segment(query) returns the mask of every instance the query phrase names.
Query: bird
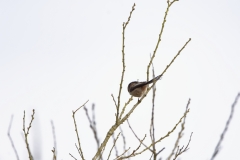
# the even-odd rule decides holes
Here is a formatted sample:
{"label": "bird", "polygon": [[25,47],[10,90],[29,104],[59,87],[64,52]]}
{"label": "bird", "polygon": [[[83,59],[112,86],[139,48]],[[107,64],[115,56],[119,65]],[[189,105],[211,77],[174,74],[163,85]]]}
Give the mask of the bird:
{"label": "bird", "polygon": [[140,82],[136,81],[134,81],[130,83],[129,82],[128,89],[129,94],[135,97],[142,97],[146,92],[149,84],[150,84],[154,82],[155,82],[161,78],[161,75],[158,76],[149,81]]}

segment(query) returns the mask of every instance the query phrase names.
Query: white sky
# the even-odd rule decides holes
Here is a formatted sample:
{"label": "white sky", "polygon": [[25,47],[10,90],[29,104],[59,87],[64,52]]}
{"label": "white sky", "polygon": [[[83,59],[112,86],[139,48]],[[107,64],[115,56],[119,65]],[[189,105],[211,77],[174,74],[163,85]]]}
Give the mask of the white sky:
{"label": "white sky", "polygon": [[[152,53],[156,44],[166,6],[166,0],[134,1],[130,0],[114,1],[107,0],[93,1],[60,0],[56,1],[13,1],[1,0],[0,5],[0,76],[0,119],[0,159],[14,159],[15,156],[7,136],[7,132],[11,115],[14,115],[11,133],[21,159],[27,159],[27,153],[22,136],[22,123],[23,111],[26,110],[27,124],[33,109],[37,110],[30,134],[29,142],[34,156],[40,159],[50,159],[52,155],[53,140],[50,120],[54,121],[56,130],[58,159],[72,159],[68,153],[80,158],[74,145],[77,141],[72,120],[72,112],[89,99],[87,106],[90,110],[92,102],[96,104],[96,117],[100,140],[103,140],[108,130],[114,122],[115,107],[110,94],[117,97],[122,67],[121,60],[121,45],[122,24],[127,18],[134,2],[137,4],[126,32],[126,70],[122,95],[122,105],[129,97],[126,87],[133,80],[146,80],[146,68],[149,61],[149,54]],[[240,89],[240,44],[240,2],[236,0],[200,0],[181,0],[174,4],[170,10],[160,46],[154,60],[155,72],[159,75],[177,52],[190,37],[192,40],[177,59],[157,85],[156,110],[156,137],[161,137],[169,131],[183,114],[188,98],[191,98],[190,111],[186,124],[185,136],[180,144],[185,146],[191,132],[194,132],[189,151],[182,155],[182,159],[193,160],[209,160],[229,115],[231,105]],[[217,159],[222,160],[239,158],[240,136],[240,112],[238,103],[235,109],[235,114]],[[150,93],[129,119],[137,134],[141,137],[149,133],[149,129],[151,109],[151,95]],[[77,113],[77,120],[84,154],[87,159],[91,159],[95,153],[96,145],[83,109]],[[156,147],[160,148],[167,147],[161,154],[164,159],[169,155],[176,138],[177,132]],[[124,122],[123,127],[127,142],[127,146],[135,149],[138,142]],[[150,152],[141,155],[134,159],[148,159]],[[122,140],[118,139],[119,153],[122,149]],[[112,138],[106,150],[105,156],[111,146]],[[145,142],[149,144],[149,139]]]}

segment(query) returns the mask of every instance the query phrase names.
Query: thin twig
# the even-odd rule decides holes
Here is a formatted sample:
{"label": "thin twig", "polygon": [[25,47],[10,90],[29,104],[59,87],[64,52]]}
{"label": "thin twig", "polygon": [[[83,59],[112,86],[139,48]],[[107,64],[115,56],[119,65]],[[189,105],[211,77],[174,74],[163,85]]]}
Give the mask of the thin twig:
{"label": "thin twig", "polygon": [[[183,120],[181,127],[181,130],[179,131],[177,139],[175,143],[174,148],[173,148],[171,153],[167,159],[168,160],[170,160],[174,154],[175,152],[175,151],[179,145],[178,145],[180,141],[181,137],[182,139],[184,128],[185,130],[185,126],[186,116]],[[186,107],[185,113],[188,109],[190,104],[191,99],[189,99],[187,104]]]}
{"label": "thin twig", "polygon": [[52,151],[53,153],[53,160],[57,160],[56,156],[56,152],[54,146]]}
{"label": "thin twig", "polygon": [[113,145],[109,153],[107,160],[109,160],[109,159],[111,155],[111,153],[113,149],[114,147],[116,151],[116,156],[117,154],[116,143],[118,139],[121,132],[119,132],[116,139],[113,137],[114,140]]}
{"label": "thin twig", "polygon": [[[167,137],[171,135],[170,134],[174,132],[176,128],[181,122],[185,116],[186,116],[189,111],[189,108],[179,120],[176,125],[171,129],[173,130],[171,130],[164,136],[160,138],[156,141],[153,143],[152,143],[147,147],[141,151],[133,154],[131,157],[136,156],[144,152],[150,148],[155,144],[160,142]],[[130,157],[125,156],[127,157],[120,157],[123,159],[128,158]]]}
{"label": "thin twig", "polygon": [[[115,124],[111,127],[107,133],[107,134],[104,140],[98,149],[98,150],[95,155],[94,154],[93,160],[95,160],[101,155],[102,155],[103,150],[105,147],[108,141],[111,136],[121,123],[119,123],[120,119],[119,117],[120,101],[121,94],[123,82],[125,70],[125,49],[125,30],[127,26],[130,21],[131,17],[132,14],[135,9],[135,2],[134,5],[133,4],[132,9],[128,18],[127,22],[122,24],[123,29],[122,34],[122,62],[123,68],[121,78],[119,90],[118,99],[117,107],[116,120]],[[130,99],[129,101],[131,101]]]}
{"label": "thin twig", "polygon": [[142,142],[141,141],[141,140],[134,131],[130,124],[128,119],[127,118],[127,122],[130,129],[134,135],[138,140],[140,142],[146,147],[144,148],[148,148],[148,150],[152,152],[153,154],[154,152],[150,147],[149,149],[147,145]]}
{"label": "thin twig", "polygon": [[97,144],[97,149],[98,149],[100,144],[99,139],[97,133],[96,125],[95,116],[94,111],[95,113],[94,109],[94,105],[93,103],[92,110],[92,120],[90,117],[88,113],[88,109],[84,106],[84,109],[90,125],[90,127],[94,135],[95,140]]}
{"label": "thin twig", "polygon": [[113,100],[116,107],[117,110],[117,104],[115,99],[112,93],[111,95]]}
{"label": "thin twig", "polygon": [[57,150],[56,137],[54,124],[52,119],[51,121],[52,131],[53,136],[54,148],[54,154],[57,155]]}
{"label": "thin twig", "polygon": [[127,102],[125,104],[123,108],[119,117],[119,119],[122,119],[122,117],[125,111],[127,105],[129,105],[129,103],[133,100],[133,96],[131,96]]}
{"label": "thin twig", "polygon": [[35,111],[33,108],[33,114],[31,116],[31,120],[28,127],[27,126],[27,130],[26,132],[25,123],[25,111],[24,109],[23,124],[23,130],[24,134],[25,142],[29,157],[29,160],[33,160],[33,157],[31,153],[28,141],[28,137],[30,129],[32,125],[33,120],[34,120]]}
{"label": "thin twig", "polygon": [[121,157],[120,156],[115,159],[120,160],[128,158],[133,157],[134,157],[137,150],[138,151],[139,150],[142,144],[146,137],[146,134],[145,134],[143,139],[139,141],[141,142],[139,143],[138,147],[134,150],[133,150],[131,154],[127,156]]}
{"label": "thin twig", "polygon": [[69,154],[73,159],[77,160],[70,152]]}
{"label": "thin twig", "polygon": [[126,138],[125,137],[122,129],[120,125],[119,127],[123,141],[123,149],[125,152],[126,148]]}
{"label": "thin twig", "polygon": [[[130,147],[126,150],[120,155],[116,158],[113,160],[120,160],[121,159],[121,156],[125,155],[130,149]],[[119,158],[120,156],[120,159],[117,158]]]}
{"label": "thin twig", "polygon": [[8,133],[7,134],[11,143],[13,149],[17,160],[19,160],[19,157],[16,149],[13,141],[11,137],[10,131],[11,129],[13,118],[14,117],[12,114],[11,119],[9,124]]}
{"label": "thin twig", "polygon": [[[117,145],[113,145],[113,146],[115,150],[116,157],[118,157],[118,150],[116,146]],[[113,139],[114,144],[116,141],[116,139],[114,133],[113,133],[112,137]],[[118,140],[118,137],[117,138]]]}
{"label": "thin twig", "polygon": [[177,148],[178,148],[175,154],[175,158],[174,156],[173,160],[176,160],[177,157],[188,150],[189,148],[188,147],[191,141],[192,136],[193,132],[192,132],[189,139],[188,143],[184,149],[184,146],[181,146],[183,147],[179,149],[179,145]]}
{"label": "thin twig", "polygon": [[171,61],[169,64],[170,65],[167,65],[163,72],[162,71],[161,78],[163,75],[171,65],[174,61],[180,54],[181,52],[187,45],[191,40],[191,38],[189,38],[189,39],[178,52],[175,56]]}
{"label": "thin twig", "polygon": [[216,146],[213,154],[211,158],[211,160],[215,160],[214,159],[219,152],[220,148],[220,146],[222,142],[227,131],[232,119],[234,113],[234,109],[237,103],[240,96],[240,93],[238,93],[237,96],[236,96],[234,101],[231,107],[231,111],[228,119],[225,125],[223,132],[222,132],[219,140]]}
{"label": "thin twig", "polygon": [[[151,118],[150,131],[150,135],[152,142],[154,144],[153,146],[153,150],[152,148],[153,152],[152,152],[153,154],[153,160],[156,160],[157,157],[155,143],[154,145],[155,139],[155,135],[154,120],[154,114],[155,102],[156,90],[156,86],[153,86],[152,92],[153,90],[152,101],[152,111]],[[153,77],[154,79],[155,75],[153,63],[152,64],[152,71]]]}
{"label": "thin twig", "polygon": [[155,56],[159,45],[161,41],[162,36],[166,21],[167,16],[170,8],[173,3],[179,0],[174,0],[171,2],[169,2],[169,0],[167,2],[168,5],[166,10],[165,13],[162,24],[158,39],[157,43],[153,52],[153,54],[147,67],[147,81],[149,81],[149,70]]}
{"label": "thin twig", "polygon": [[77,128],[77,124],[75,118],[75,113],[86,104],[89,100],[87,100],[84,104],[74,111],[71,112],[73,112],[72,116],[74,121],[75,131],[77,136],[78,142],[78,148],[76,145],[78,152],[79,150],[80,155],[83,160],[85,160],[84,155],[83,157],[83,153],[81,147],[80,140]]}
{"label": "thin twig", "polygon": [[126,66],[125,65],[125,30],[130,21],[132,14],[135,9],[135,2],[133,6],[132,7],[132,11],[131,9],[130,14],[126,23],[124,22],[122,26],[122,66],[123,66],[121,78],[118,97],[117,109],[116,120],[116,124],[118,124],[120,104],[120,100],[122,88],[124,76]]}

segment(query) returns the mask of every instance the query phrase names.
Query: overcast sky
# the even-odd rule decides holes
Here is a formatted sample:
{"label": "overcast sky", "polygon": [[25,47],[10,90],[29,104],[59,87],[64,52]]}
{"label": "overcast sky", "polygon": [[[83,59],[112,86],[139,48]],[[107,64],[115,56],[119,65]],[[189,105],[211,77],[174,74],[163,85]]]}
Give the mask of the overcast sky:
{"label": "overcast sky", "polygon": [[[100,140],[103,140],[109,128],[113,125],[116,111],[111,95],[112,93],[117,98],[122,68],[121,58],[122,32],[122,23],[126,21],[133,4],[136,3],[136,7],[126,31],[125,52],[126,69],[122,94],[122,106],[130,96],[127,91],[127,86],[130,81],[145,81],[147,67],[150,55],[155,48],[165,10],[167,6],[166,0],[137,0],[113,0],[90,1],[72,0],[10,1],[4,0],[0,2],[0,98],[0,160],[16,158],[6,133],[12,115],[14,115],[11,131],[20,159],[27,159],[28,155],[22,135],[22,123],[23,111],[26,110],[26,120],[28,125],[33,108],[37,111],[30,131],[29,142],[34,156],[41,160],[52,158],[53,137],[50,120],[54,122],[57,141],[58,159],[73,159],[69,156],[69,152],[79,158],[75,145],[77,141],[71,113],[89,99],[87,106],[91,111],[91,105],[95,102],[97,124]],[[156,131],[156,137],[164,136],[176,123],[184,112],[188,99],[191,97],[190,112],[187,118],[185,132],[180,145],[186,145],[192,131],[193,133],[189,151],[182,155],[182,159],[191,160],[205,160],[210,159],[230,112],[231,106],[240,88],[240,2],[236,0],[181,0],[173,4],[169,12],[162,39],[154,61],[155,74],[160,74],[175,55],[188,39],[193,38],[157,85],[155,117]],[[239,158],[240,138],[240,105],[237,104],[234,115],[217,160],[231,160]],[[133,128],[139,136],[149,135],[149,129],[151,110],[151,92],[133,113],[129,119]],[[96,152],[96,145],[83,108],[76,113],[79,132],[84,154],[87,159],[91,159]],[[170,153],[175,141],[179,127],[176,132],[156,146],[159,150],[163,147],[167,148],[161,154],[164,160]],[[122,126],[127,142],[127,146],[134,150],[138,145],[138,141],[133,135],[125,122]],[[134,159],[149,159],[151,153],[147,152]],[[106,157],[112,142],[111,138],[103,156]],[[119,152],[122,152],[122,140],[118,139]],[[129,107],[137,101],[136,97]],[[145,143],[150,143],[149,137]],[[116,157],[114,152],[112,158]],[[115,134],[119,133],[118,129]]]}

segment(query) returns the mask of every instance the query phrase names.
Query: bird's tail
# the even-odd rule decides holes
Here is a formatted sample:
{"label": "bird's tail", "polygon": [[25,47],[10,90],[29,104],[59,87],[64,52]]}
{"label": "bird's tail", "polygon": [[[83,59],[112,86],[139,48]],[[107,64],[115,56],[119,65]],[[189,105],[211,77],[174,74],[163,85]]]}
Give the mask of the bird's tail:
{"label": "bird's tail", "polygon": [[158,80],[163,76],[161,75],[160,75],[156,77],[146,83],[147,84],[153,83]]}

